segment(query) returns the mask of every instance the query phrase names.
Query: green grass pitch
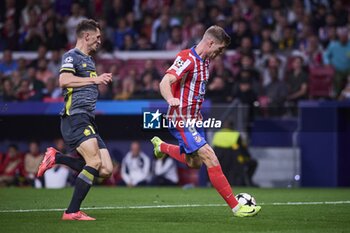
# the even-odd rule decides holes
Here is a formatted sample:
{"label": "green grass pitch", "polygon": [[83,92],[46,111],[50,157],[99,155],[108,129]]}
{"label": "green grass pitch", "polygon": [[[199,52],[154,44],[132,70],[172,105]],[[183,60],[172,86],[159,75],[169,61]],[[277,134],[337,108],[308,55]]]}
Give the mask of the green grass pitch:
{"label": "green grass pitch", "polygon": [[319,233],[350,232],[350,189],[255,189],[239,187],[234,189],[235,193],[244,192],[252,194],[262,206],[262,210],[257,217],[249,218],[234,218],[231,211],[213,188],[195,188],[186,190],[179,188],[115,188],[93,187],[84,202],[83,207],[88,214],[97,218],[97,221],[86,222],[82,221],[61,221],[62,210],[68,205],[73,190],[70,188],[58,190],[52,190],[24,188],[0,188],[0,233],[22,233],[61,232],[68,233],[81,232],[85,233],[116,232],[139,233],[150,232],[168,233],[172,232],[187,233],[260,232],[284,232]]}

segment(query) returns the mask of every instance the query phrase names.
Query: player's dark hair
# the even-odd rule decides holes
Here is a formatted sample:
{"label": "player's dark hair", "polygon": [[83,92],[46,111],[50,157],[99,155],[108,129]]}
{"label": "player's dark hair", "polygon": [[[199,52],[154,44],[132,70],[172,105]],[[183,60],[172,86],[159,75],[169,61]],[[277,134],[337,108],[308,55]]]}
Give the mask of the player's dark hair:
{"label": "player's dark hair", "polygon": [[77,26],[76,30],[76,34],[78,38],[81,37],[83,32],[90,31],[97,31],[97,29],[101,29],[99,23],[96,21],[92,19],[84,19],[86,20],[82,20]]}
{"label": "player's dark hair", "polygon": [[219,26],[215,25],[210,27],[206,30],[205,35],[208,35],[214,38],[220,42],[224,42],[227,47],[231,42],[231,39],[229,35],[226,33],[224,29]]}

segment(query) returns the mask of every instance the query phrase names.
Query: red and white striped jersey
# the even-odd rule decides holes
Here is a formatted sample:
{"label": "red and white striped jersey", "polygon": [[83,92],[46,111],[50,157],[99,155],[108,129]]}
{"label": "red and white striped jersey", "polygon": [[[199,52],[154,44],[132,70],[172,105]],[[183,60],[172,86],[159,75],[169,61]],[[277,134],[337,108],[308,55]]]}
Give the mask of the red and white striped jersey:
{"label": "red and white striped jersey", "polygon": [[173,64],[166,72],[167,74],[171,74],[178,78],[176,82],[172,84],[172,93],[174,97],[180,99],[180,106],[177,108],[169,108],[168,114],[171,118],[192,119],[202,119],[200,112],[201,106],[204,101],[204,97],[206,90],[206,85],[208,81],[209,77],[209,59],[203,60],[195,51],[195,46],[190,49],[183,50],[178,53],[176,58]]}

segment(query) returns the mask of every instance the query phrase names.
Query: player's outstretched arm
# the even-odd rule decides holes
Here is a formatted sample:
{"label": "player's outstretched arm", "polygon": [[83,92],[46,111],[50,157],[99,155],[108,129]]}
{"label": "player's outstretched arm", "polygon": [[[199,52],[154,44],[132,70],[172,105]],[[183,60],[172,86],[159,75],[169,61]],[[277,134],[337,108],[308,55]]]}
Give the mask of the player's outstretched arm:
{"label": "player's outstretched arm", "polygon": [[174,98],[174,97],[171,91],[171,85],[177,80],[175,76],[171,74],[166,74],[160,83],[160,90],[161,94],[170,106],[178,106],[180,105],[180,101],[178,98]]}
{"label": "player's outstretched arm", "polygon": [[78,77],[71,73],[65,72],[60,74],[59,80],[59,84],[61,88],[73,88],[85,86],[95,84],[100,85],[98,84],[103,84],[107,85],[108,83],[112,81],[112,77],[111,73],[103,73],[102,75],[92,78],[84,78]]}

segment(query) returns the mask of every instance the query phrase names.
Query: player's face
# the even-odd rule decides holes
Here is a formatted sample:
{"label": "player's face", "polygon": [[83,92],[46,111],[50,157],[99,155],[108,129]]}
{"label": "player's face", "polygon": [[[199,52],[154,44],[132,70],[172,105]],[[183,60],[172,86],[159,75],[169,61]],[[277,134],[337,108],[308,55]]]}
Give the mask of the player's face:
{"label": "player's face", "polygon": [[87,40],[88,46],[91,52],[96,52],[99,47],[101,43],[101,34],[99,29],[95,30],[97,31],[90,31],[88,32],[89,34],[87,38]]}
{"label": "player's face", "polygon": [[209,58],[212,59],[213,59],[218,56],[222,54],[226,48],[226,47],[225,43],[219,43],[215,41],[212,41],[211,45],[209,49]]}

